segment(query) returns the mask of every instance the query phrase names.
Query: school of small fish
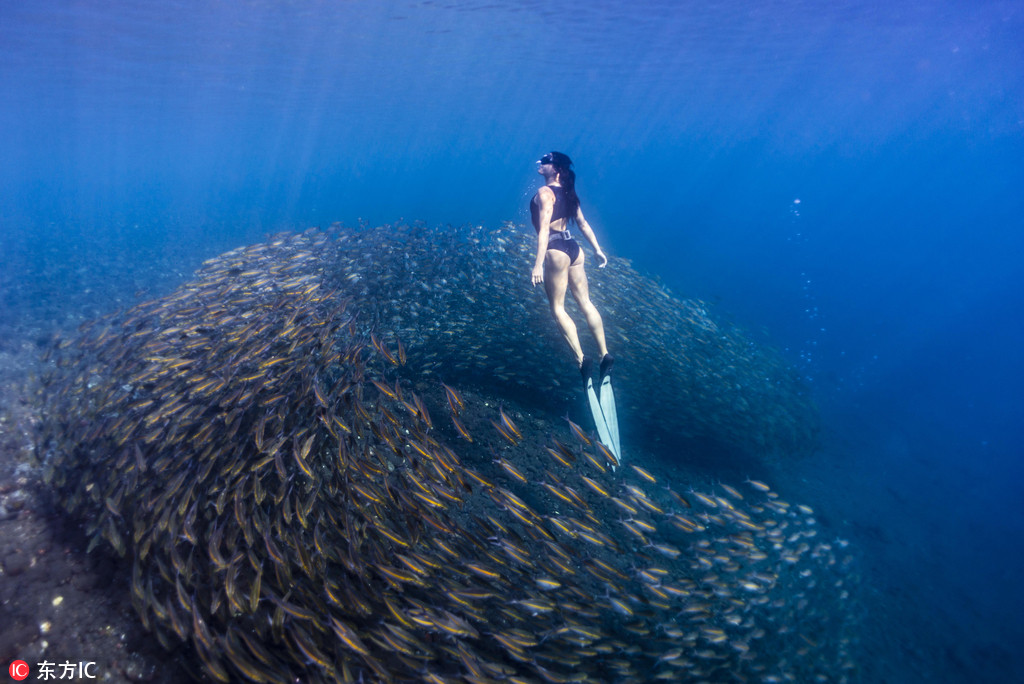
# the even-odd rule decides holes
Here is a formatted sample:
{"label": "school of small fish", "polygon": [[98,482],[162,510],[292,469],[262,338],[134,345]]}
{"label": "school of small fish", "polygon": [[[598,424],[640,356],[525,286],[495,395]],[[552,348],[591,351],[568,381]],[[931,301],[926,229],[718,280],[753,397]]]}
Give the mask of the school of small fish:
{"label": "school of small fish", "polygon": [[[85,520],[91,548],[102,545],[132,562],[131,602],[144,624],[166,648],[189,642],[202,665],[196,676],[224,682],[443,682],[846,681],[856,676],[857,567],[845,541],[824,539],[811,508],[786,502],[763,481],[683,487],[641,463],[621,463],[583,428],[567,419],[557,435],[541,433],[507,406],[473,401],[459,382],[471,368],[498,362],[465,319],[444,320],[457,298],[477,307],[497,306],[460,281],[451,256],[461,249],[503,271],[510,255],[472,229],[448,233],[447,260],[411,264],[426,229],[385,227],[283,234],[210,260],[178,291],[83,326],[78,337],[54,342],[43,383],[44,420],[39,437],[47,478],[65,507]],[[378,263],[388,259],[407,279],[384,286]],[[543,364],[517,377],[545,385]],[[419,278],[427,281],[418,298],[406,286]]]}

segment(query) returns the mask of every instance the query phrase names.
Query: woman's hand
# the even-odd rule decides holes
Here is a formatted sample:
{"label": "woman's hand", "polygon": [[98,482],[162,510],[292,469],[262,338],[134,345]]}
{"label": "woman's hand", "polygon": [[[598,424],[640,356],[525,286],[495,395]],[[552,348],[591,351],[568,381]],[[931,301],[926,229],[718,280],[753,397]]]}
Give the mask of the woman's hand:
{"label": "woman's hand", "polygon": [[543,265],[534,267],[532,274],[532,282],[535,286],[544,282]]}
{"label": "woman's hand", "polygon": [[595,253],[599,260],[598,268],[603,268],[607,265],[608,261],[608,257],[599,248]]}

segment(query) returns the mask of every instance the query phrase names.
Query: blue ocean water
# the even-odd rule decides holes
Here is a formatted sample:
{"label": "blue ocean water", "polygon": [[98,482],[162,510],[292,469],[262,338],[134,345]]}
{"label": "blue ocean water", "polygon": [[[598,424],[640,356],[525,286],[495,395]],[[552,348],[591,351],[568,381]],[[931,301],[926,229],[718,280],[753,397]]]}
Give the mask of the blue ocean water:
{"label": "blue ocean water", "polygon": [[[584,209],[610,255],[657,274],[677,293],[714,302],[716,314],[736,321],[786,352],[811,385],[826,421],[822,452],[779,471],[794,499],[809,500],[864,550],[871,609],[863,667],[867,681],[1008,681],[1024,677],[1014,649],[1024,641],[1022,442],[1024,192],[1024,6],[1019,2],[608,2],[305,2],[162,3],[38,2],[0,5],[0,210],[4,315],[17,318],[39,302],[10,300],[28,278],[41,278],[33,295],[50,302],[66,289],[139,270],[136,255],[175,254],[183,276],[204,259],[277,230],[333,223],[423,221],[430,225],[528,221],[527,203],[538,185],[534,160],[553,147],[574,157]],[[114,252],[124,272],[95,271]],[[138,275],[136,286],[160,288]]]}

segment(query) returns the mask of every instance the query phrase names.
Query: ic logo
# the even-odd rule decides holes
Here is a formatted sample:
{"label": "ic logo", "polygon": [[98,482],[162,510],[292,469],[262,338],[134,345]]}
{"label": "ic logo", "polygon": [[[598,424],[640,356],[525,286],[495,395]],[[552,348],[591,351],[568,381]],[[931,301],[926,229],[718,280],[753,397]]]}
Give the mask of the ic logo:
{"label": "ic logo", "polygon": [[26,679],[30,673],[29,665],[24,660],[14,660],[9,667],[9,673],[12,679],[19,681]]}

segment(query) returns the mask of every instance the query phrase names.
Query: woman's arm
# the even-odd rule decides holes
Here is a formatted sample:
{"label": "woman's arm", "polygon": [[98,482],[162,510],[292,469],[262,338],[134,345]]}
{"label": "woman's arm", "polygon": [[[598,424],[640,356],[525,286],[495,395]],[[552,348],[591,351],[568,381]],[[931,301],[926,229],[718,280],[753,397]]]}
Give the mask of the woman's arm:
{"label": "woman's arm", "polygon": [[554,202],[554,193],[546,187],[542,187],[535,196],[532,202],[531,212],[534,224],[538,234],[538,248],[534,266],[531,277],[534,285],[542,283],[544,279],[543,266],[548,244],[550,221],[553,212]]}
{"label": "woman's arm", "polygon": [[584,216],[581,208],[578,208],[576,220],[581,232],[585,236],[592,246],[600,262],[597,266],[602,269],[608,263],[608,258],[601,249],[593,230],[587,222]]}

